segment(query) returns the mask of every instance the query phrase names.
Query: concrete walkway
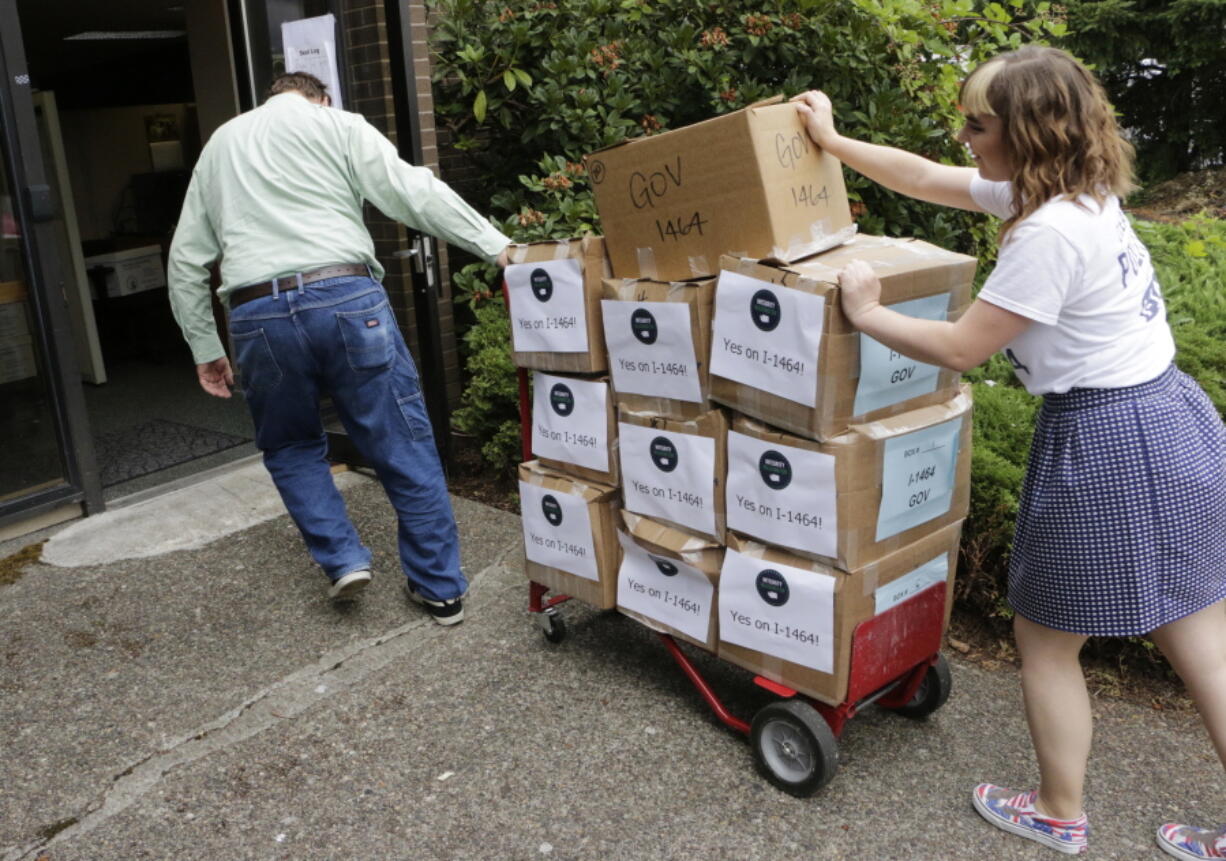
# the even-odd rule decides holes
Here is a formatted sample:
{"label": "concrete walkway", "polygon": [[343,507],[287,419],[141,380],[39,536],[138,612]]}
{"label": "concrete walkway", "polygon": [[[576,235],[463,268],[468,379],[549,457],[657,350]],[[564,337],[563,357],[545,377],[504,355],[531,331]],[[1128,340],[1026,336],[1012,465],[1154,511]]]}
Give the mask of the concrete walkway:
{"label": "concrete walkway", "polygon": [[[376,579],[359,602],[338,608],[324,600],[325,585],[258,470],[235,472],[61,529],[15,584],[0,588],[0,859],[448,859],[1037,859],[1058,857],[1049,850],[991,829],[970,809],[969,790],[980,779],[1028,787],[1035,780],[1014,671],[988,672],[952,656],[955,689],[949,703],[924,723],[871,708],[851,722],[840,743],[840,773],[818,796],[802,801],[780,793],[756,775],[748,743],[717,722],[650,631],[615,613],[597,613],[573,601],[563,608],[571,636],[551,646],[527,616],[518,517],[465,500],[455,500],[472,588],[463,625],[441,629],[402,599],[392,513],[377,483],[354,473],[339,478],[354,518],[375,555]],[[1223,774],[1194,715],[1160,713],[1120,701],[1098,701],[1095,758],[1088,788],[1092,859],[1159,859],[1152,832],[1165,817],[1217,823],[1226,817]],[[747,718],[769,699],[743,671],[699,655],[697,661],[733,711]]]}

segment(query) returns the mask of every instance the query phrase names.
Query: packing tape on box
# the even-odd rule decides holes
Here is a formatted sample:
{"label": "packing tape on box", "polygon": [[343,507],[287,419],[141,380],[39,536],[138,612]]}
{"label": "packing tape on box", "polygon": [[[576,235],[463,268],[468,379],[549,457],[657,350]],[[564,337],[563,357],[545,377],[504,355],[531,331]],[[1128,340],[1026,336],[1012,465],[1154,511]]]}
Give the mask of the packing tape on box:
{"label": "packing tape on box", "polygon": [[696,277],[706,277],[718,272],[718,267],[712,267],[705,255],[688,256],[688,263],[692,276]]}
{"label": "packing tape on box", "polygon": [[[595,493],[598,497],[610,492],[618,490],[616,486],[579,476],[566,471],[560,466],[553,467],[552,464],[565,464],[565,462],[538,457],[537,459],[542,465],[555,470],[560,475],[542,475],[531,473],[528,483],[571,495],[580,496],[587,492]],[[563,485],[573,489],[563,489]],[[595,500],[588,500],[589,504]]]}
{"label": "packing tape on box", "polygon": [[915,424],[900,425],[895,418],[853,425],[849,429],[870,439],[879,440],[903,434],[969,414],[972,400],[965,390],[960,392],[943,405],[945,414],[944,418],[933,418],[928,409],[923,409],[923,415]]}
{"label": "packing tape on box", "polygon": [[658,280],[658,269],[656,263],[653,249],[650,247],[640,247],[636,249],[636,254],[638,269],[638,273],[641,278],[652,280]]}
{"label": "packing tape on box", "polygon": [[771,254],[773,258],[784,261],[792,261],[811,256],[836,247],[847,242],[856,235],[857,226],[853,224],[831,232],[829,219],[821,219],[809,225],[809,235],[799,235],[789,238],[787,246],[773,246]]}
{"label": "packing tape on box", "polygon": [[558,244],[554,253],[554,260],[560,260],[569,258],[571,255],[571,240],[557,240]]}

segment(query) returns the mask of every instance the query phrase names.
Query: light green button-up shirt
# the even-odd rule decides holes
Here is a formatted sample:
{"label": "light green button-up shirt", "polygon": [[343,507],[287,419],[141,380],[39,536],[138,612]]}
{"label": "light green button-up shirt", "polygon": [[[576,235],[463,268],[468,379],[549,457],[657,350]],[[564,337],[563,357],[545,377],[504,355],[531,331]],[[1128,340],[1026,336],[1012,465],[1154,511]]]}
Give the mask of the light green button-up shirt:
{"label": "light green button-up shirt", "polygon": [[429,170],[402,162],[391,142],[359,115],[315,104],[293,91],[273,96],[263,105],[225,123],[211,136],[195,167],[169,254],[168,279],[171,307],[198,364],[224,356],[213,317],[209,292],[209,264],[221,259],[219,296],[224,300],[236,288],[333,264],[368,263],[377,279],[384,275],[361,214],[364,199],[389,217],[493,261],[510,241]]}

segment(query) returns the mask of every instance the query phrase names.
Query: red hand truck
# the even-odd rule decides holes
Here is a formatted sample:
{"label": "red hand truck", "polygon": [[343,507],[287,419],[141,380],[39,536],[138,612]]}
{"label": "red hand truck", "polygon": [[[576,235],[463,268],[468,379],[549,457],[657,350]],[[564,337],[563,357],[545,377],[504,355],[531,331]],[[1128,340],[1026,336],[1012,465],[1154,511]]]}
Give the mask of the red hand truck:
{"label": "red hand truck", "polygon": [[[873,703],[910,718],[921,719],[942,707],[953,688],[950,667],[940,651],[945,616],[946,584],[938,583],[856,626],[852,636],[848,690],[844,702],[832,706],[758,675],[753,682],[780,697],[757,711],[750,722],[732,715],[672,635],[657,632],[658,637],[720,721],[735,731],[749,736],[758,771],[775,786],[799,798],[813,795],[834,777],[838,764],[838,741],[849,719]],[[547,642],[561,643],[568,632],[558,607],[571,598],[562,594],[548,595],[548,586],[529,581],[529,611],[537,621]],[[530,401],[527,371],[517,367],[523,460],[532,459]],[[509,310],[509,291],[503,282],[504,299]]]}

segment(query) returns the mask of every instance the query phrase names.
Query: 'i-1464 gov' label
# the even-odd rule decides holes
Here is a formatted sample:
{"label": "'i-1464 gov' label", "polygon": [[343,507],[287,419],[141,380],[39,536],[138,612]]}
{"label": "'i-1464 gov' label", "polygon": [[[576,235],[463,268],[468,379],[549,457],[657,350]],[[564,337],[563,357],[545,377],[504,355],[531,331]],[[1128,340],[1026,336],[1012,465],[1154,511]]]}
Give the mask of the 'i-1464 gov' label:
{"label": "'i-1464 gov' label", "polygon": [[949,512],[954,490],[961,429],[965,415],[946,422],[885,440],[882,469],[882,492],[875,540],[879,541]]}
{"label": "'i-1464 gov' label", "polygon": [[[938,366],[919,362],[890,349],[861,332],[860,337],[860,375],[854,399],[853,412],[857,416],[916,397],[936,391],[940,370]],[[938,295],[892,304],[889,308],[907,316],[932,320],[945,320],[950,296],[947,292]]]}

